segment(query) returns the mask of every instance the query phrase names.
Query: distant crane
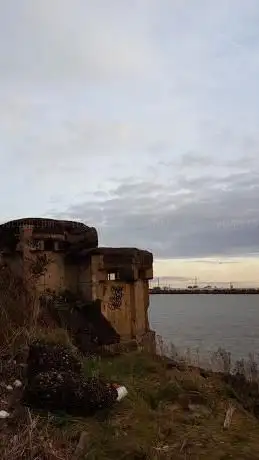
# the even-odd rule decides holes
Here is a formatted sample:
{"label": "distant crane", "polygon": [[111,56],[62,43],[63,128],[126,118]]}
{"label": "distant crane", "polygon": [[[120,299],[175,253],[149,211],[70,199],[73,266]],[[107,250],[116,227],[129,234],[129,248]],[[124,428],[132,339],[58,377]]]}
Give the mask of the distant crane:
{"label": "distant crane", "polygon": [[190,285],[186,288],[191,289],[197,289],[198,287],[197,277],[195,277],[194,282],[194,284],[192,285]]}

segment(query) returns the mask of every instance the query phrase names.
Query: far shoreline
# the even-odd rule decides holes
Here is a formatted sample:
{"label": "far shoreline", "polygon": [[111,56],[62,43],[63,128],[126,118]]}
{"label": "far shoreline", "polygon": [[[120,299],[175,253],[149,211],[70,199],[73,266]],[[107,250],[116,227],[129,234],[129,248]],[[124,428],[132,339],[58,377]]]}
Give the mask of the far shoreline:
{"label": "far shoreline", "polygon": [[158,287],[156,288],[152,288],[148,291],[150,295],[180,295],[178,294],[185,295],[199,294],[214,295],[259,295],[259,288],[235,289],[236,288],[228,289],[221,288],[215,289],[204,289],[200,288],[194,289],[163,289]]}

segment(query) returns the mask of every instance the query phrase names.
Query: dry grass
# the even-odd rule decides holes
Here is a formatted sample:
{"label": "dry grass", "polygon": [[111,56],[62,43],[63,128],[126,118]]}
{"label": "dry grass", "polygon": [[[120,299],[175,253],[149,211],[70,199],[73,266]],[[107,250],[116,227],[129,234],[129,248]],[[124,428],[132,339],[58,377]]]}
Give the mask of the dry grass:
{"label": "dry grass", "polygon": [[165,362],[137,353],[133,353],[110,360],[97,360],[93,363],[86,362],[86,369],[87,373],[101,374],[113,381],[121,382],[126,385],[129,390],[129,397],[110,412],[99,416],[92,420],[64,420],[63,428],[69,436],[73,433],[78,437],[81,431],[86,431],[89,436],[86,459],[96,460],[123,459],[196,459],[209,457],[216,460],[227,458],[252,459],[259,458],[257,453],[259,445],[259,426],[257,421],[236,404],[236,409],[229,430],[224,431],[224,423],[226,412],[229,406],[229,400],[222,382],[214,377],[206,379],[201,377],[197,371],[191,370],[180,371],[176,369],[168,370]]}
{"label": "dry grass", "polygon": [[[124,458],[125,445],[125,436],[129,441],[129,446],[135,439],[135,446],[139,445],[138,450],[142,450],[142,458],[184,458],[188,454],[190,458],[205,458],[209,456],[216,459],[224,458],[219,454],[214,452],[215,444],[219,443],[218,449],[226,454],[236,455],[236,458],[246,458],[239,456],[243,449],[237,441],[238,436],[244,437],[244,432],[249,432],[242,454],[246,455],[246,451],[250,451],[250,458],[259,458],[255,456],[258,445],[257,436],[259,432],[259,423],[237,406],[237,410],[233,417],[232,427],[226,434],[223,428],[226,410],[230,402],[226,395],[225,388],[221,381],[214,376],[207,379],[201,377],[197,371],[188,369],[180,371],[176,369],[168,370],[164,362],[158,361],[144,355],[132,354],[107,363],[98,362],[97,366],[103,374],[112,379],[122,379],[130,391],[129,400],[124,403],[124,407],[117,407],[116,424],[111,416],[109,422],[110,428],[116,425],[117,447],[121,449],[120,458]],[[92,452],[92,458],[111,458],[104,452],[99,452],[104,443],[100,443]],[[187,408],[191,405],[197,407],[197,411],[191,411]],[[128,458],[133,458],[134,452],[129,451]],[[198,406],[203,409],[200,414]],[[111,438],[106,443],[112,442]],[[232,438],[232,430],[235,436]]]}
{"label": "dry grass", "polygon": [[[259,458],[259,422],[237,403],[230,400],[227,389],[219,377],[211,375],[207,378],[202,377],[197,369],[169,369],[166,361],[137,351],[112,358],[92,359],[85,360],[85,371],[87,375],[102,375],[111,381],[125,384],[129,391],[128,397],[109,411],[105,411],[92,418],[73,418],[63,414],[52,416],[40,413],[26,413],[22,408],[20,415],[6,423],[0,433],[1,459],[72,459],[82,432],[86,432],[86,444],[83,458],[90,460],[133,459],[199,459],[226,460],[231,458],[253,460]],[[230,402],[236,406],[229,429],[224,430],[224,421]]]}
{"label": "dry grass", "polygon": [[74,448],[68,444],[65,438],[60,431],[55,429],[50,418],[46,420],[42,419],[39,415],[32,415],[29,409],[23,410],[23,423],[17,426],[17,431],[11,432],[6,429],[5,433],[0,436],[1,458],[4,460],[22,460],[66,460],[70,459]]}
{"label": "dry grass", "polygon": [[[166,351],[162,340],[158,342],[160,355],[169,354],[179,365],[168,366],[168,361],[162,357],[135,351],[112,357],[88,357],[84,362],[86,376],[102,376],[110,381],[125,384],[129,392],[128,397],[108,411],[104,411],[91,418],[73,418],[64,414],[54,415],[32,412],[19,405],[19,395],[10,402],[13,410],[10,419],[0,421],[0,452],[2,460],[75,460],[80,458],[90,460],[145,460],[188,460],[208,459],[213,460],[252,460],[259,459],[259,422],[253,415],[243,409],[242,405],[235,399],[235,392],[217,375],[201,373],[197,368],[188,366],[188,359],[183,360],[172,345]],[[32,297],[26,296],[23,285],[18,296],[18,280],[13,279],[6,271],[0,289],[0,323],[3,334],[1,344],[0,357],[8,351],[12,357],[19,347],[35,336],[67,345],[71,343],[68,333],[62,329],[40,328],[36,327],[37,308]],[[251,381],[257,379],[257,369],[251,356],[248,366],[243,362],[236,364],[237,369],[247,373]],[[228,371],[232,365],[228,355],[220,349],[216,358],[220,361],[223,371]],[[235,408],[228,429],[224,429],[226,414],[230,406]],[[84,445],[81,457],[75,453],[82,433],[84,433]],[[20,308],[22,299],[26,299],[27,310]],[[6,396],[3,392],[0,396],[1,404]],[[1,381],[5,378],[2,372]]]}
{"label": "dry grass", "polygon": [[0,324],[1,328],[0,343],[0,352],[1,356],[7,353],[15,353],[20,346],[28,342],[37,329],[39,313],[39,304],[36,287],[37,281],[39,277],[46,269],[47,260],[38,256],[30,265],[31,268],[26,279],[25,279],[22,267],[19,271],[18,267],[16,275],[9,266],[0,259]]}

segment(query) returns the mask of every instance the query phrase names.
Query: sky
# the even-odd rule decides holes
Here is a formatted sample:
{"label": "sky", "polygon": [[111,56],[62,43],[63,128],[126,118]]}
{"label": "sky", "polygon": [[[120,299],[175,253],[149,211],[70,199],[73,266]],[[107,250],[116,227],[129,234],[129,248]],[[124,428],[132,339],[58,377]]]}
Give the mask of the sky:
{"label": "sky", "polygon": [[35,216],[74,219],[97,227],[100,245],[140,247],[154,252],[154,275],[173,285],[185,285],[197,276],[200,283],[259,285],[259,4],[256,0],[132,0],[0,0],[0,189],[1,197],[0,218],[2,222],[15,218]]}

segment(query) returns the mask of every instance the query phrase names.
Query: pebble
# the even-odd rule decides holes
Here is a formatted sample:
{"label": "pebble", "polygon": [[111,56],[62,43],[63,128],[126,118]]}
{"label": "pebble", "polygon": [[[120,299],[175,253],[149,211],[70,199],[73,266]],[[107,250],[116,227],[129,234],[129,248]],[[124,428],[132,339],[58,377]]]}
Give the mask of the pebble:
{"label": "pebble", "polygon": [[6,411],[5,410],[1,410],[0,413],[0,419],[4,419],[9,417],[10,414]]}
{"label": "pebble", "polygon": [[13,386],[9,385],[7,385],[6,388],[8,391],[13,391]]}
{"label": "pebble", "polygon": [[117,401],[121,401],[123,399],[127,396],[128,392],[125,386],[120,386],[116,388],[118,394]]}
{"label": "pebble", "polygon": [[14,385],[15,388],[19,388],[22,387],[22,382],[19,380],[15,380]]}

